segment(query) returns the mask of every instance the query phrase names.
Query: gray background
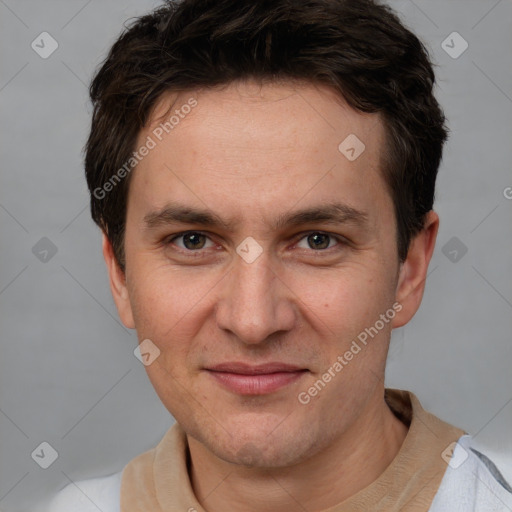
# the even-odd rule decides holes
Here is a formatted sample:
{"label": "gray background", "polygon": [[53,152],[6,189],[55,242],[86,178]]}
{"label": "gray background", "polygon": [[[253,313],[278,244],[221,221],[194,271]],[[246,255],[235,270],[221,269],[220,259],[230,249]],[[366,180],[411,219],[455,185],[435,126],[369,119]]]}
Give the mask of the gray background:
{"label": "gray background", "polygon": [[[0,71],[1,155],[0,220],[1,224],[0,267],[1,354],[0,389],[0,508],[5,511],[24,511],[69,482],[119,471],[131,458],[156,444],[173,421],[150,387],[143,366],[133,355],[137,337],[120,324],[111,298],[101,254],[99,232],[90,219],[81,155],[89,124],[88,81],[122,27],[122,22],[159,4],[151,1],[47,0],[0,0],[1,67]],[[409,325],[393,333],[386,385],[414,391],[430,411],[470,432],[512,481],[512,346],[510,333],[512,326],[512,202],[503,194],[512,184],[512,1],[496,0],[395,0],[390,3],[427,44],[438,67],[438,96],[448,116],[451,132],[438,182],[437,209],[441,216],[441,227],[422,308]],[[60,455],[48,469],[41,469],[30,455],[43,440],[49,442]],[[49,32],[60,46],[48,59],[42,59],[30,46],[43,30]],[[469,43],[469,48],[455,60],[440,45],[455,30]],[[32,247],[45,236],[58,248],[55,255],[32,254]],[[447,43],[459,50],[459,42]],[[464,245],[468,252],[461,258]]]}

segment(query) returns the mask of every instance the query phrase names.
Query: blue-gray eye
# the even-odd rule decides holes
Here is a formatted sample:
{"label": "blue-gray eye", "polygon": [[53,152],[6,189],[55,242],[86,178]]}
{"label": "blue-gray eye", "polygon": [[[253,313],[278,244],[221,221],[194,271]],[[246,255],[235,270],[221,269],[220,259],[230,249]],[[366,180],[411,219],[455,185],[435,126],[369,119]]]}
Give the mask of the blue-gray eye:
{"label": "blue-gray eye", "polygon": [[[326,249],[335,244],[330,243],[335,241],[334,236],[325,233],[315,232],[317,233],[312,233],[303,238],[299,243],[298,246],[302,248],[308,248],[317,250],[321,250]],[[307,247],[301,246],[302,240],[305,240],[307,244]]]}

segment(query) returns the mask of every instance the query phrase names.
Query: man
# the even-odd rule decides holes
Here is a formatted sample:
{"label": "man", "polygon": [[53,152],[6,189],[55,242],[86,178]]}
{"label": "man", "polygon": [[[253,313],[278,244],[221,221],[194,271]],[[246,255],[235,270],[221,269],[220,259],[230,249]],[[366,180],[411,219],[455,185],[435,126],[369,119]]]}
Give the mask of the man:
{"label": "man", "polygon": [[471,436],[424,411],[413,393],[384,389],[385,363],[392,329],[407,324],[420,306],[439,223],[433,204],[436,176],[446,135],[443,114],[433,95],[434,75],[425,49],[389,8],[370,0],[260,0],[187,0],[166,5],[132,24],[118,40],[90,86],[94,112],[86,153],[86,171],[93,218],[103,231],[103,250],[115,303],[124,325],[137,331],[142,359],[155,390],[176,421],[156,448],[134,459],[118,474],[68,487],[56,499],[51,510],[259,512],[290,511],[432,511],[512,510],[512,490],[488,457],[471,448]]}

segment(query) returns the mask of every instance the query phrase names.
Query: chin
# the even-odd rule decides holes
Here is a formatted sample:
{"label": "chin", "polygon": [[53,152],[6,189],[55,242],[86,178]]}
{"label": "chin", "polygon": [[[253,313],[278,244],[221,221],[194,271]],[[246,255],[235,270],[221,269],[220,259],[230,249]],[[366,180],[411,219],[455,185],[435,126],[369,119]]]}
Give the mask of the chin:
{"label": "chin", "polygon": [[273,468],[288,467],[296,463],[303,458],[300,454],[295,452],[297,449],[297,444],[290,439],[286,442],[281,444],[275,442],[270,445],[268,440],[261,439],[257,439],[252,441],[240,441],[234,442],[231,440],[230,446],[224,446],[214,445],[208,448],[219,458],[233,464],[254,468]]}
{"label": "chin", "polygon": [[252,418],[247,423],[239,422],[236,427],[231,426],[225,430],[216,425],[214,432],[202,431],[198,437],[193,436],[217,457],[229,463],[256,468],[272,468],[289,467],[307,458],[315,453],[319,444],[314,432],[298,426],[287,425],[281,416],[278,420],[283,423],[276,422],[274,417],[271,427],[261,417],[258,424],[258,418]]}

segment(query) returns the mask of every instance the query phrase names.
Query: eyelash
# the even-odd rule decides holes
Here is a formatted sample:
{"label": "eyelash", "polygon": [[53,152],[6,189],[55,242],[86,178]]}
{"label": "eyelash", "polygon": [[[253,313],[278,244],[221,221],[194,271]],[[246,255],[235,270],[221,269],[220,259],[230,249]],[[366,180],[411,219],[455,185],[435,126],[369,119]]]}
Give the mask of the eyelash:
{"label": "eyelash", "polygon": [[[304,239],[311,235],[315,234],[324,235],[329,237],[337,242],[337,245],[323,249],[316,250],[309,248],[308,252],[320,254],[330,252],[330,250],[334,249],[339,246],[345,246],[349,245],[349,241],[342,236],[322,231],[314,230],[306,232],[297,235],[297,241],[293,244],[296,245]],[[172,243],[178,239],[183,237],[188,234],[197,234],[202,235],[208,238],[208,240],[213,241],[207,233],[200,231],[190,230],[175,234],[167,238],[163,242],[163,246],[176,245]],[[175,246],[177,250],[188,255],[192,255],[196,257],[203,255],[203,249],[191,250]]]}

